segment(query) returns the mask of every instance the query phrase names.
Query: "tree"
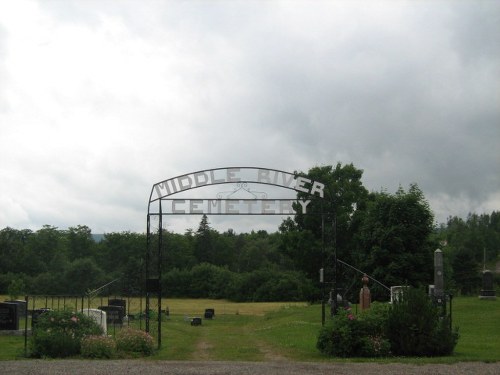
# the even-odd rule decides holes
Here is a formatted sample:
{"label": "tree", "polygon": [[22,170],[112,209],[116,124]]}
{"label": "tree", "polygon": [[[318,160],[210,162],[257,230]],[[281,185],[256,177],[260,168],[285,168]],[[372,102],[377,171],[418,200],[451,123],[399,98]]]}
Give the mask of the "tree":
{"label": "tree", "polygon": [[296,198],[312,200],[307,209],[310,214],[304,215],[299,209],[293,221],[285,221],[280,228],[283,238],[282,251],[296,261],[296,262],[311,280],[317,280],[319,268],[324,268],[327,279],[331,280],[334,276],[334,254],[345,261],[352,262],[355,248],[353,239],[359,225],[361,213],[365,207],[368,196],[368,192],[361,182],[363,171],[355,168],[353,164],[344,165],[337,163],[335,167],[331,166],[312,167],[307,173],[298,173],[308,178],[325,184],[324,193],[324,198],[299,192]]}
{"label": "tree", "polygon": [[49,225],[45,225],[33,235],[28,237],[22,263],[24,272],[29,275],[34,276],[41,273],[50,271],[52,260],[60,254],[67,254],[67,249],[64,236],[57,228]]}
{"label": "tree", "polygon": [[[31,230],[18,230],[7,227],[0,231],[0,274],[4,274],[8,272],[16,273],[21,272],[25,268],[22,261],[25,257],[24,255],[26,251],[26,244],[29,238],[33,234]],[[3,289],[3,293],[7,292]]]}
{"label": "tree", "polygon": [[79,258],[91,257],[95,250],[95,242],[92,237],[91,230],[88,226],[83,225],[79,225],[76,227],[70,227],[67,232],[68,246],[69,259],[72,261]]}
{"label": "tree", "polygon": [[214,251],[215,247],[214,234],[215,231],[210,227],[207,216],[204,214],[201,219],[200,224],[196,232],[195,237],[194,254],[198,262],[201,263],[205,262],[214,264]]}
{"label": "tree", "polygon": [[[433,253],[435,245],[429,241],[430,236],[433,231],[433,215],[423,194],[416,184],[412,184],[407,192],[400,187],[394,195],[383,192],[374,195],[374,199],[368,206],[363,223],[357,236],[359,249],[363,256],[362,261],[363,269],[373,277],[388,286],[399,285],[410,285],[414,286],[427,285],[433,278]],[[378,288],[375,284],[371,295],[377,295]],[[379,292],[377,297],[383,297]]]}
{"label": "tree", "polygon": [[78,295],[82,295],[103,285],[104,285],[104,273],[95,263],[91,258],[80,258],[71,263],[68,267],[64,275],[67,293]]}

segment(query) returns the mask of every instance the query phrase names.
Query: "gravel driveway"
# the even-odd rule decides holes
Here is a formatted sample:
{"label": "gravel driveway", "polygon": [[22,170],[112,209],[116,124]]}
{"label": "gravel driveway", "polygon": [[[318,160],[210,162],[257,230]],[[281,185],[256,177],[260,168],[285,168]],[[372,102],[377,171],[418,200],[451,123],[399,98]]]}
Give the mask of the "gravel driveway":
{"label": "gravel driveway", "polygon": [[115,375],[134,374],[146,375],[167,374],[198,375],[247,375],[251,374],[268,375],[343,375],[366,374],[384,375],[403,374],[428,374],[459,375],[463,374],[472,375],[500,375],[500,362],[494,363],[468,362],[449,365],[439,364],[414,365],[408,364],[338,363],[268,362],[226,362],[204,361],[156,361],[134,360],[19,360],[17,361],[0,361],[0,374],[67,375],[93,374],[106,375],[111,374]]}

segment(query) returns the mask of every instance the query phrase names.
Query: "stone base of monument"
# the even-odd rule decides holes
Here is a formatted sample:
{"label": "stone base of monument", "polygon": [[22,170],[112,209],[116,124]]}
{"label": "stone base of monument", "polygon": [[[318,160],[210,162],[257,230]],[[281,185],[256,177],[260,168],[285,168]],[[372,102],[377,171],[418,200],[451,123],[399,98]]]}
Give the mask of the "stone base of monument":
{"label": "stone base of monument", "polygon": [[479,297],[479,299],[495,300],[496,299],[495,290],[481,290]]}
{"label": "stone base of monument", "polygon": [[[23,336],[25,335],[25,331],[24,329],[20,329],[18,330],[0,330],[0,336]],[[27,332],[28,336],[32,334],[32,333],[31,329],[28,329]]]}

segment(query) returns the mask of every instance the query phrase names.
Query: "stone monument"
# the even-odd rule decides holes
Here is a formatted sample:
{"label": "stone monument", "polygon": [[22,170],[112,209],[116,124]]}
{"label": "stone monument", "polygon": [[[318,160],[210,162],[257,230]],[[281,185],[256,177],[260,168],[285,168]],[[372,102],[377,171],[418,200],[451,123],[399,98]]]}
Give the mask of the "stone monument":
{"label": "stone monument", "polygon": [[18,306],[16,303],[6,302],[2,302],[0,305],[0,330],[13,330],[11,331],[19,330],[19,321]]}
{"label": "stone monument", "polygon": [[105,311],[99,309],[87,308],[82,310],[82,313],[87,316],[88,316],[93,319],[96,323],[100,325],[103,330],[103,334],[107,336],[107,315]]}
{"label": "stone monument", "polygon": [[495,291],[494,286],[494,280],[493,273],[489,270],[484,270],[482,273],[482,288],[480,292],[479,298],[482,299],[496,299]]}
{"label": "stone monument", "polygon": [[367,285],[369,280],[368,276],[365,273],[362,278],[363,286],[360,291],[359,298],[360,307],[361,311],[365,310],[370,308],[371,300],[371,294],[369,289]]}
{"label": "stone monument", "polygon": [[439,304],[444,304],[444,273],[443,258],[443,254],[441,250],[437,249],[434,253],[434,292],[433,296],[436,303]]}

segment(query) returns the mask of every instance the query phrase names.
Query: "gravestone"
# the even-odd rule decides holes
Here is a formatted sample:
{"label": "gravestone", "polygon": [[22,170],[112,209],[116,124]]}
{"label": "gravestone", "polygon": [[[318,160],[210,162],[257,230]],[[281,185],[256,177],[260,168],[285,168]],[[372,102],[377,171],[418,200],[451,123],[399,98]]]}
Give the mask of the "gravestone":
{"label": "gravestone", "polygon": [[0,302],[0,330],[19,330],[19,321],[18,306],[16,303],[4,302]]}
{"label": "gravestone", "polygon": [[25,300],[7,300],[4,302],[13,303],[14,303],[18,305],[18,316],[20,317],[24,317],[26,314],[26,307],[27,305]]}
{"label": "gravestone", "polygon": [[122,309],[122,314],[121,318],[123,321],[123,319],[126,314],[126,300],[124,299],[109,299],[108,302],[108,306],[120,306],[124,309]]}
{"label": "gravestone", "polygon": [[191,320],[191,326],[197,326],[202,325],[202,319],[199,317],[193,317]]}
{"label": "gravestone", "polygon": [[123,323],[123,319],[124,315],[123,306],[99,306],[98,309],[106,312],[107,320],[107,324],[117,324],[122,325]]}
{"label": "gravestone", "polygon": [[84,315],[88,316],[93,319],[96,323],[100,325],[103,330],[104,335],[107,335],[107,314],[105,311],[98,309],[86,308],[88,309],[83,309],[82,312]]}
{"label": "gravestone", "polygon": [[390,303],[398,302],[399,300],[403,295],[404,291],[408,289],[408,286],[391,286],[390,289]]}
{"label": "gravestone", "polygon": [[494,286],[494,279],[493,274],[492,272],[488,270],[484,270],[482,276],[482,287],[479,298],[482,299],[496,299],[495,291]]}
{"label": "gravestone", "polygon": [[359,296],[359,302],[361,311],[365,310],[370,308],[371,302],[371,294],[370,290],[367,285],[369,280],[368,276],[365,273],[362,278],[363,286],[360,291]]}
{"label": "gravestone", "polygon": [[210,309],[205,309],[204,318],[207,319],[212,319],[215,315],[215,310],[212,308],[208,308]]}
{"label": "gravestone", "polygon": [[443,252],[438,248],[434,253],[434,298],[436,303],[441,304],[444,302],[444,273],[443,256]]}

